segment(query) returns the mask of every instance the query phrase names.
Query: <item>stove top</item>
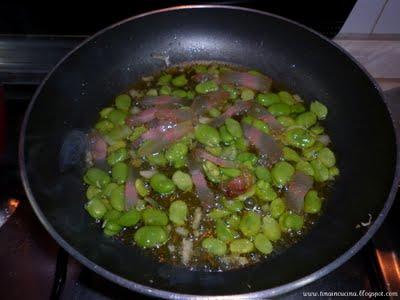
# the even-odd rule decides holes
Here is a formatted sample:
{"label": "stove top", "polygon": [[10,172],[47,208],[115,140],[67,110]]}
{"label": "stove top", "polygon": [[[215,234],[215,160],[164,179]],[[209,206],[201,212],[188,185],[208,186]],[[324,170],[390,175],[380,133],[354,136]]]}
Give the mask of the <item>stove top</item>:
{"label": "stove top", "polygon": [[[57,61],[79,42],[83,37],[66,37],[0,36],[0,168],[3,172],[0,176],[0,286],[4,299],[119,299],[144,297],[110,282],[89,270],[66,253],[50,236],[36,218],[23,189],[19,176],[17,154],[19,130],[24,113],[34,92],[41,80]],[[399,222],[398,217],[400,200],[396,199],[395,204],[380,230],[364,248],[343,265],[328,275],[300,289],[281,297],[283,299],[296,299],[303,296],[322,296],[321,292],[326,292],[325,296],[334,295],[328,293],[358,293],[365,290],[366,294],[374,292],[400,291],[400,270],[398,260],[400,245],[400,239],[398,234]],[[388,91],[388,101],[396,118],[400,121],[400,91]]]}

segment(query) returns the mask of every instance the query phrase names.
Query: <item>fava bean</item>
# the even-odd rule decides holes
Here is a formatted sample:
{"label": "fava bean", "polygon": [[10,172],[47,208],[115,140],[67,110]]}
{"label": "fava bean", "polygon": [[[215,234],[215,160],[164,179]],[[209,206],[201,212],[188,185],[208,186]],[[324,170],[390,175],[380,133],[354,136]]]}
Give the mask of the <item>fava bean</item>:
{"label": "fava bean", "polygon": [[201,143],[207,146],[218,146],[221,139],[218,130],[206,124],[199,124],[195,129],[195,138]]}
{"label": "fava bean", "polygon": [[333,168],[329,168],[329,173],[330,179],[334,179],[332,178],[339,175],[339,169],[336,167],[331,167]]}
{"label": "fava bean", "polygon": [[268,125],[264,122],[260,120],[256,119],[255,119],[252,124],[252,126],[267,134],[270,133],[270,129]]}
{"label": "fava bean", "polygon": [[104,188],[103,192],[103,196],[107,197],[108,199],[111,195],[111,192],[116,188],[119,186],[115,183],[112,182],[110,183]]}
{"label": "fava bean", "polygon": [[146,96],[153,97],[158,96],[158,91],[156,89],[152,88],[153,89],[149,89],[146,93]]}
{"label": "fava bean", "polygon": [[295,171],[294,167],[290,164],[284,161],[275,164],[272,169],[271,172],[273,180],[276,186],[281,187],[285,185],[289,182]]}
{"label": "fava bean", "polygon": [[314,175],[314,170],[310,163],[306,161],[299,161],[296,165],[296,170],[299,171],[303,172],[305,174],[313,177]]}
{"label": "fava bean", "polygon": [[232,99],[232,100],[237,98],[239,93],[237,89],[236,89],[231,85],[226,85],[226,84],[221,87],[230,94],[230,97],[228,98]]}
{"label": "fava bean", "polygon": [[279,224],[273,217],[269,216],[265,216],[262,221],[262,230],[265,236],[271,241],[276,241],[280,239],[281,237],[281,230]]}
{"label": "fava bean", "polygon": [[108,118],[108,115],[111,114],[109,113],[115,109],[112,107],[108,107],[103,109],[100,111],[100,116],[103,118]]}
{"label": "fava bean", "polygon": [[322,134],[323,132],[324,134],[324,129],[323,127],[319,125],[316,125],[312,127],[311,126],[310,130],[313,134],[318,135]]}
{"label": "fava bean", "polygon": [[318,195],[317,191],[313,190],[310,190],[306,195],[304,199],[304,211],[307,213],[313,213],[311,214],[317,213],[321,210],[322,202],[319,196]]}
{"label": "fava bean", "polygon": [[228,243],[234,239],[234,236],[232,232],[223,221],[219,219],[219,220],[216,221],[216,234],[218,239],[226,243]]}
{"label": "fava bean", "polygon": [[185,91],[181,89],[177,89],[172,91],[172,96],[179,98],[185,98],[187,95],[186,91]]}
{"label": "fava bean", "polygon": [[117,162],[112,168],[112,175],[113,181],[117,183],[118,184],[124,184],[128,175],[129,168],[128,165],[122,162]]}
{"label": "fava bean", "polygon": [[301,160],[301,159],[298,153],[294,150],[289,147],[283,147],[282,152],[283,152],[283,156],[286,161],[290,161],[297,162]]}
{"label": "fava bean", "polygon": [[282,230],[285,231],[289,230],[298,231],[303,227],[304,221],[303,217],[296,214],[285,213],[280,217],[279,222],[280,225]]}
{"label": "fava bean", "polygon": [[134,235],[134,239],[135,241],[140,247],[145,248],[151,248],[163,245],[168,240],[168,236],[167,233],[163,227],[159,226],[143,226],[136,231]]}
{"label": "fava bean", "polygon": [[222,241],[218,239],[214,238],[204,238],[202,242],[202,246],[205,250],[211,254],[218,256],[221,256],[225,254],[227,249],[227,248],[226,244]]}
{"label": "fava bean", "polygon": [[315,138],[310,132],[305,129],[301,128],[294,128],[287,131],[286,131],[284,135],[284,139],[286,143],[293,146],[297,148],[302,148],[300,149],[311,147],[315,142]]}
{"label": "fava bean", "polygon": [[233,178],[237,177],[241,175],[241,171],[239,169],[233,168],[220,168],[220,170],[222,174],[227,176]]}
{"label": "fava bean", "polygon": [[250,240],[246,239],[237,239],[233,241],[232,241],[230,245],[230,251],[234,254],[244,254],[249,253],[253,251],[254,247],[253,243]]}
{"label": "fava bean", "polygon": [[123,211],[124,209],[125,196],[124,195],[124,186],[118,186],[118,187],[114,189],[111,193],[110,199],[110,203],[113,208],[118,211]]}
{"label": "fava bean", "polygon": [[108,132],[112,129],[114,128],[114,124],[110,121],[108,120],[102,120],[97,123],[96,123],[95,127],[99,132],[103,133],[103,134]]}
{"label": "fava bean", "polygon": [[292,117],[286,116],[281,116],[277,118],[278,121],[282,126],[287,127],[293,126],[295,123],[295,122]]}
{"label": "fava bean", "polygon": [[223,218],[229,215],[231,213],[227,210],[219,209],[212,209],[208,215],[211,218],[215,220],[222,218]]}
{"label": "fava bean", "polygon": [[288,105],[292,105],[296,102],[295,101],[290,93],[289,93],[285,91],[280,91],[278,94],[279,97],[282,103],[284,103]]}
{"label": "fava bean", "polygon": [[306,111],[306,109],[303,104],[299,103],[297,103],[291,106],[291,112],[295,114],[297,114],[302,113]]}
{"label": "fava bean", "polygon": [[218,90],[218,86],[216,82],[212,80],[208,80],[210,81],[207,81],[197,84],[195,88],[195,91],[200,94],[205,94],[213,91],[217,91]]}
{"label": "fava bean", "polygon": [[175,185],[181,190],[186,192],[191,191],[193,187],[193,183],[190,175],[184,172],[178,170],[173,174],[172,179]]}
{"label": "fava bean", "polygon": [[244,138],[243,137],[241,138],[236,139],[235,143],[235,147],[240,151],[247,151],[247,150],[249,146],[248,141]]}
{"label": "fava bean", "polygon": [[268,182],[268,183],[272,181],[272,176],[269,170],[265,167],[261,166],[257,166],[255,169],[255,174],[257,178],[266,182]]}
{"label": "fava bean", "polygon": [[107,148],[107,152],[110,153],[122,148],[125,148],[126,146],[126,142],[122,140],[120,141],[118,141],[113,144]]}
{"label": "fava bean", "polygon": [[117,234],[121,231],[122,227],[122,226],[117,223],[113,221],[108,221],[107,223],[106,221],[103,231],[106,236],[113,236]]}
{"label": "fava bean", "polygon": [[220,110],[219,110],[215,108],[211,108],[208,113],[209,113],[210,116],[214,118],[219,116],[221,114]]}
{"label": "fava bean", "polygon": [[102,190],[94,186],[90,185],[87,190],[86,193],[86,195],[87,199],[92,200],[100,196],[101,196]]}
{"label": "fava bean", "polygon": [[160,76],[158,81],[157,84],[158,85],[167,85],[171,80],[172,79],[172,75],[168,74],[164,74]]}
{"label": "fava bean", "polygon": [[275,198],[270,204],[270,212],[272,217],[276,219],[285,211],[286,206],[284,201],[280,198]]}
{"label": "fava bean", "polygon": [[248,161],[252,164],[256,164],[258,159],[256,155],[252,153],[248,152],[243,152],[239,154],[238,153],[236,160],[239,162],[243,163],[247,161]]}
{"label": "fava bean", "polygon": [[177,76],[172,79],[172,84],[177,87],[181,87],[185,86],[188,82],[188,81],[185,75],[182,74],[182,75]]}
{"label": "fava bean", "polygon": [[323,104],[317,101],[315,101],[311,103],[310,108],[311,112],[312,112],[317,116],[319,120],[324,120],[326,117],[328,113],[328,111],[327,107]]}
{"label": "fava bean", "polygon": [[85,207],[89,214],[95,219],[101,219],[107,211],[106,207],[105,206],[101,200],[97,199],[93,199],[88,202]]}
{"label": "fava bean", "polygon": [[240,223],[239,228],[244,235],[248,237],[253,236],[260,230],[261,223],[261,219],[260,215],[254,212],[250,211],[249,212],[245,212],[242,218]]}
{"label": "fava bean", "polygon": [[241,99],[244,101],[248,101],[254,99],[255,94],[253,90],[245,88],[243,90],[242,88],[241,95]]}
{"label": "fava bean", "polygon": [[279,116],[288,115],[290,114],[291,110],[289,105],[284,103],[275,103],[268,107],[269,112],[275,116]]}
{"label": "fava bean", "polygon": [[118,219],[122,214],[121,212],[114,209],[110,209],[112,210],[108,210],[104,216],[103,219],[104,220],[103,225],[104,226],[106,222],[110,221],[114,221]]}
{"label": "fava bean", "polygon": [[333,152],[328,148],[327,149],[326,147],[318,151],[318,158],[325,166],[329,168],[334,166],[336,162],[335,156]]}
{"label": "fava bean", "polygon": [[142,211],[142,217],[145,224],[146,225],[155,225],[164,226],[168,224],[168,218],[167,214],[163,211],[159,209],[151,208],[147,208]]}
{"label": "fava bean", "polygon": [[107,158],[107,163],[112,166],[120,162],[121,162],[125,161],[128,157],[128,153],[126,149],[127,148],[121,148],[119,149],[118,149],[109,154]]}
{"label": "fava bean", "polygon": [[303,127],[308,128],[312,126],[316,123],[317,119],[316,115],[312,112],[304,112],[297,116],[296,120],[296,124]]}
{"label": "fava bean", "polygon": [[278,197],[276,193],[269,183],[262,180],[259,180],[256,184],[256,190],[255,195],[260,199],[264,201],[271,201]]}
{"label": "fava bean", "polygon": [[164,154],[165,153],[160,152],[159,153],[151,154],[146,157],[149,163],[150,164],[154,166],[160,166],[164,167],[166,166],[168,161],[167,160]]}
{"label": "fava bean", "polygon": [[243,117],[241,121],[244,124],[252,125],[254,120],[256,120],[251,116],[246,115],[246,116]]}
{"label": "fava bean", "polygon": [[259,93],[256,98],[257,102],[262,105],[267,107],[273,104],[278,103],[281,101],[279,96],[277,94],[271,93]]}
{"label": "fava bean", "polygon": [[195,95],[196,95],[194,91],[189,90],[188,92],[187,90],[186,98],[189,99],[194,99]]}
{"label": "fava bean", "polygon": [[205,148],[207,152],[208,152],[215,156],[220,156],[222,152],[222,147],[219,146],[215,147],[206,146]]}
{"label": "fava bean", "polygon": [[225,125],[224,125],[219,128],[220,137],[222,141],[225,145],[230,145],[234,140],[233,136],[229,133]]}
{"label": "fava bean", "polygon": [[329,178],[329,171],[327,167],[323,164],[322,163],[319,159],[315,159],[316,160],[312,160],[310,163],[314,171],[314,177],[315,181],[319,182],[323,182],[328,180]]}
{"label": "fava bean", "polygon": [[257,250],[264,254],[269,254],[272,252],[273,248],[273,247],[269,239],[263,234],[257,234],[254,239],[254,245]]}
{"label": "fava bean", "polygon": [[131,101],[132,101],[130,96],[126,94],[122,94],[118,96],[117,96],[115,100],[116,106],[119,109],[123,111],[128,111],[131,105]]}
{"label": "fava bean", "polygon": [[238,215],[234,214],[232,215],[228,218],[226,222],[229,227],[230,228],[234,230],[238,229],[240,224],[240,217]]}
{"label": "fava bean", "polygon": [[225,159],[231,160],[235,160],[237,156],[237,148],[233,145],[231,145],[223,148],[221,153],[220,156]]}
{"label": "fava bean", "polygon": [[128,139],[133,142],[134,141],[138,139],[143,133],[147,131],[147,129],[143,126],[139,126],[141,127],[135,127],[132,133],[129,137]]}
{"label": "fava bean", "polygon": [[231,200],[223,199],[223,204],[226,209],[232,212],[240,212],[243,208],[243,202],[241,201],[235,200]]}
{"label": "fava bean", "polygon": [[137,192],[141,197],[145,197],[149,195],[150,193],[149,189],[148,188],[145,184],[143,180],[139,178],[135,180],[135,187],[137,191]]}
{"label": "fava bean", "polygon": [[112,111],[108,114],[108,119],[115,125],[123,125],[125,124],[125,120],[127,116],[127,112],[117,109],[116,109]]}
{"label": "fava bean", "polygon": [[316,142],[313,146],[306,149],[303,149],[302,154],[306,160],[312,160],[318,157],[319,150],[320,150],[325,147],[324,146],[322,143],[318,142]]}
{"label": "fava bean", "polygon": [[119,225],[127,227],[131,227],[136,225],[140,220],[141,218],[141,214],[138,210],[134,209],[132,209],[129,211],[124,213],[119,217],[117,221]]}
{"label": "fava bean", "polygon": [[187,205],[184,201],[180,200],[175,200],[177,201],[172,202],[169,208],[169,217],[172,222],[177,225],[180,226],[184,225],[187,219],[188,209]]}
{"label": "fava bean", "polygon": [[186,144],[181,142],[178,142],[169,147],[166,151],[165,154],[166,159],[172,164],[177,161],[181,160],[186,156],[188,152],[188,148]]}
{"label": "fava bean", "polygon": [[169,194],[173,192],[174,192],[175,188],[174,182],[162,173],[156,173],[151,177],[150,182],[151,187],[157,192],[161,194]]}
{"label": "fava bean", "polygon": [[84,177],[85,180],[88,184],[101,188],[105,187],[111,180],[109,175],[104,171],[100,169],[96,168],[90,168],[86,173]]}
{"label": "fava bean", "polygon": [[243,136],[243,132],[241,126],[239,122],[231,118],[227,118],[225,121],[225,125],[228,132],[235,138],[239,138]]}
{"label": "fava bean", "polygon": [[163,85],[163,87],[162,85],[158,92],[161,95],[170,95],[172,91],[171,87],[167,85]]}
{"label": "fava bean", "polygon": [[222,177],[221,179],[220,169],[216,165],[209,161],[206,161],[203,165],[203,169],[206,175],[207,179],[214,183],[218,183],[221,182]]}

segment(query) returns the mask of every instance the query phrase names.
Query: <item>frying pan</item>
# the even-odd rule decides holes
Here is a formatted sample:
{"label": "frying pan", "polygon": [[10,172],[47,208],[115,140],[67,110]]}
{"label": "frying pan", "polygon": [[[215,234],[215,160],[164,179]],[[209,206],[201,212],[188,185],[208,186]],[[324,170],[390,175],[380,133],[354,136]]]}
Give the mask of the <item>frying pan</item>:
{"label": "frying pan", "polygon": [[[41,222],[57,242],[84,265],[112,281],[134,291],[159,297],[179,298],[204,296],[269,297],[290,291],[313,281],[338,267],[360,249],[373,235],[384,219],[393,201],[399,177],[395,128],[379,88],[369,75],[339,47],[317,33],[301,25],[280,17],[254,10],[224,6],[182,6],[143,14],[114,25],[89,38],[60,61],[39,87],[27,111],[20,138],[20,162],[22,179],[31,204]],[[133,82],[166,66],[158,57],[166,56],[172,64],[199,60],[228,62],[260,70],[307,100],[318,99],[327,105],[330,112],[325,124],[333,142],[341,174],[326,202],[325,212],[309,233],[297,244],[260,263],[240,269],[223,272],[192,271],[187,268],[158,262],[138,248],[126,245],[104,236],[98,226],[88,216],[83,207],[85,201],[82,177],[84,166],[81,148],[73,143],[67,162],[60,163],[60,151],[75,130],[88,131],[97,118],[99,109],[109,104],[113,96],[123,91]],[[371,218],[369,226],[360,226]]]}

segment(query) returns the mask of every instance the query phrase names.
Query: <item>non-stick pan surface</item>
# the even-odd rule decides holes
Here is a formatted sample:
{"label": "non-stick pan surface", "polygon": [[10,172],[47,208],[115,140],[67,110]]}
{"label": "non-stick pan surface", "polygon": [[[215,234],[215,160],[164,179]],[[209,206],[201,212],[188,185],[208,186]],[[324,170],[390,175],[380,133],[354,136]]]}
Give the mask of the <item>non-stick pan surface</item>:
{"label": "non-stick pan surface", "polygon": [[[381,224],[393,200],[398,180],[398,170],[396,166],[396,139],[391,117],[384,103],[379,89],[367,74],[342,50],[318,34],[300,25],[273,15],[248,9],[210,6],[194,7],[190,6],[157,11],[135,17],[105,29],[82,44],[61,61],[43,82],[30,105],[23,126],[20,143],[21,172],[25,188],[35,212],[48,231],[67,251],[92,270],[132,290],[161,297],[183,297],[189,295],[239,295],[249,297],[264,297],[276,295],[304,285],[324,275],[339,266],[363,246]],[[318,99],[327,105],[330,112],[325,124],[333,142],[341,173],[326,203],[325,212],[311,231],[299,243],[261,263],[233,271],[212,273],[187,269],[158,262],[138,249],[106,237],[83,209],[85,199],[82,178],[84,163],[79,161],[72,167],[60,162],[60,151],[65,140],[73,130],[88,131],[97,118],[99,109],[109,104],[113,96],[123,91],[133,82],[164,67],[164,61],[156,58],[160,55],[167,57],[172,64],[196,60],[213,60],[233,63],[260,70],[308,100]],[[370,215],[373,221],[369,227],[358,226],[362,222],[368,221]],[[69,159],[78,157],[79,149],[75,148]]]}

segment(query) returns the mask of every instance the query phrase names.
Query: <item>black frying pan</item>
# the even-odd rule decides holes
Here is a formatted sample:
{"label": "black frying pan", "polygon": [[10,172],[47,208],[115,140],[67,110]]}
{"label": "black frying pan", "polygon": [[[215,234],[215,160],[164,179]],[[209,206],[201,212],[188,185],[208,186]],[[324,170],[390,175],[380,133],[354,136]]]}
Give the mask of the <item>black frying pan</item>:
{"label": "black frying pan", "polygon": [[[32,205],[41,222],[62,247],[90,269],[117,283],[135,291],[161,297],[182,297],[198,295],[231,295],[251,297],[268,297],[289,291],[304,285],[326,274],[341,265],[364,245],[381,224],[393,201],[400,172],[396,164],[396,139],[391,117],[384,103],[380,90],[364,70],[340,48],[320,35],[300,25],[282,18],[254,10],[219,6],[185,6],[148,13],[121,22],[98,33],[83,43],[64,58],[47,77],[36,93],[27,112],[20,139],[20,159],[23,182]],[[157,262],[137,248],[127,246],[104,236],[84,210],[83,162],[74,160],[70,167],[61,172],[59,162],[61,146],[70,132],[77,129],[87,131],[96,122],[98,110],[108,104],[113,96],[123,91],[133,82],[164,67],[164,62],[153,56],[166,55],[172,64],[196,60],[214,60],[233,63],[260,70],[308,100],[317,99],[327,104],[330,110],[329,117],[325,123],[336,150],[341,173],[327,202],[326,211],[310,233],[294,246],[264,262],[238,270],[216,273],[201,272]],[[362,222],[368,221],[370,215],[373,221],[369,227],[357,226]],[[75,151],[75,158],[79,158],[79,148]]]}

